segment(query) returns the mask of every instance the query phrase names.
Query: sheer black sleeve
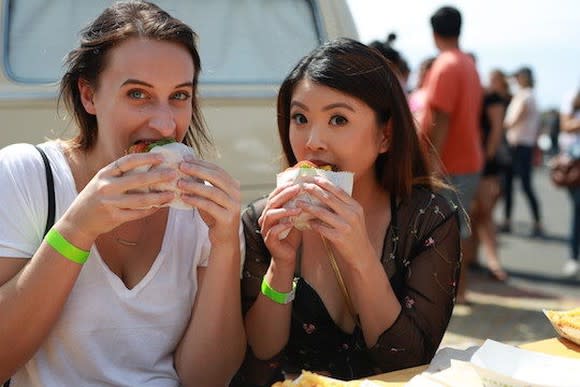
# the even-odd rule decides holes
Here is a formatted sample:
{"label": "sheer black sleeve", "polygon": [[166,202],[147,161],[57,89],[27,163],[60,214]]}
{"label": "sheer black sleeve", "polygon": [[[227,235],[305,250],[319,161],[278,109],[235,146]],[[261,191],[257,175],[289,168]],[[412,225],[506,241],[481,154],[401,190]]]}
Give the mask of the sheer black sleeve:
{"label": "sheer black sleeve", "polygon": [[395,272],[390,275],[392,286],[402,306],[401,312],[393,325],[380,336],[376,345],[369,350],[371,358],[376,362],[377,368],[384,372],[428,363],[434,355],[441,341],[450,319],[454,304],[461,258],[460,239],[457,215],[454,208],[441,196],[423,190],[413,194],[410,203],[402,205],[398,215],[400,219],[400,236],[392,236],[399,239],[394,245],[396,249],[383,257],[383,263],[387,269],[389,260],[395,260]]}
{"label": "sheer black sleeve", "polygon": [[265,199],[261,199],[250,204],[246,209],[242,215],[242,221],[246,246],[246,252],[242,278],[242,309],[244,316],[253,304],[258,296],[260,292],[261,281],[269,266],[271,258],[267,248],[260,233],[260,228],[258,224],[258,220],[264,208],[265,203]]}

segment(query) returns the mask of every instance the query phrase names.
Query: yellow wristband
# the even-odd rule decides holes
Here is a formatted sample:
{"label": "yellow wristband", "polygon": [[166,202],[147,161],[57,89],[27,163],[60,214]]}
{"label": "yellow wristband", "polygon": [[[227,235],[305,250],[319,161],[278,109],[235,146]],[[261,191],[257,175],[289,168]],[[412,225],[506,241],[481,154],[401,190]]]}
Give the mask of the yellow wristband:
{"label": "yellow wristband", "polygon": [[61,255],[69,260],[79,264],[83,264],[87,261],[90,251],[87,251],[80,249],[72,244],[67,240],[55,229],[51,228],[44,238],[44,241]]}
{"label": "yellow wristband", "polygon": [[261,286],[261,290],[262,294],[271,300],[279,304],[287,304],[293,301],[295,296],[295,292],[297,280],[296,278],[294,279],[291,291],[287,293],[279,292],[274,289],[269,285],[264,276],[262,282]]}

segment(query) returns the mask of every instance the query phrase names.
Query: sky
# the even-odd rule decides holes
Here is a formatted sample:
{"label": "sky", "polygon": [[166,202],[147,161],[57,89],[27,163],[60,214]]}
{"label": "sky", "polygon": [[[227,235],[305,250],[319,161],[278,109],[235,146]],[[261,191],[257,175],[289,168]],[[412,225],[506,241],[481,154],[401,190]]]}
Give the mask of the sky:
{"label": "sky", "polygon": [[564,96],[580,88],[580,0],[471,0],[455,1],[421,0],[347,0],[362,42],[367,43],[377,39],[384,40],[389,32],[395,32],[398,36],[393,46],[407,59],[413,72],[408,86],[414,87],[415,72],[422,60],[437,53],[433,42],[429,18],[440,6],[451,5],[462,11],[463,23],[460,44],[461,49],[475,54],[482,83],[487,85],[489,72],[496,67],[511,74],[524,65],[531,67],[536,79],[535,93],[540,109],[559,108]]}

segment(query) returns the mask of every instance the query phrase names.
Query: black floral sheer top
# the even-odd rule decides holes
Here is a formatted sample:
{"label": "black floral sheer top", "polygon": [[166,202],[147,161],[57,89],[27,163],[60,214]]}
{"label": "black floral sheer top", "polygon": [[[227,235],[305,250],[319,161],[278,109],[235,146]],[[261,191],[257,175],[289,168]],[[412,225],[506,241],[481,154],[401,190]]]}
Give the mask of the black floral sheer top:
{"label": "black floral sheer top", "polygon": [[[354,379],[428,363],[435,354],[451,317],[459,273],[461,254],[457,207],[439,195],[421,187],[414,189],[410,197],[392,208],[392,221],[387,231],[381,261],[392,287],[402,306],[401,312],[392,326],[382,333],[377,342],[371,349],[366,346],[361,328],[357,326],[352,334],[344,332],[334,323],[317,293],[305,280],[299,277],[292,309],[291,331],[288,343],[281,353],[269,360],[258,360],[248,347],[244,363],[230,386],[270,386],[273,382],[284,379],[284,375],[300,373],[302,369],[323,373],[339,379]],[[244,314],[248,311],[260,292],[261,281],[269,266],[271,258],[259,232],[257,221],[265,205],[265,198],[249,205],[242,216],[246,243],[246,253],[242,284],[242,305]]]}

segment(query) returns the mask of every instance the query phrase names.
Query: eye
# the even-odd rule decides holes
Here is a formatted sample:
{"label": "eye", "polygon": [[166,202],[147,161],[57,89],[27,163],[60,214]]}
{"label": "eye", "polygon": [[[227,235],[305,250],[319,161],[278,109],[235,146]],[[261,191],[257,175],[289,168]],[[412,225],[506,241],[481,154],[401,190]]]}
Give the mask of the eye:
{"label": "eye", "polygon": [[332,117],[331,116],[330,123],[333,125],[342,126],[349,122],[348,121],[345,117],[338,115],[336,115]]}
{"label": "eye", "polygon": [[143,99],[147,98],[147,96],[145,92],[141,90],[137,89],[132,89],[134,90],[130,90],[127,94],[130,98],[140,100],[138,99]]}
{"label": "eye", "polygon": [[296,124],[301,125],[306,124],[308,121],[304,115],[300,113],[294,113],[291,118]]}
{"label": "eye", "polygon": [[172,99],[180,101],[185,101],[191,98],[191,97],[190,93],[184,91],[180,91],[173,94]]}

